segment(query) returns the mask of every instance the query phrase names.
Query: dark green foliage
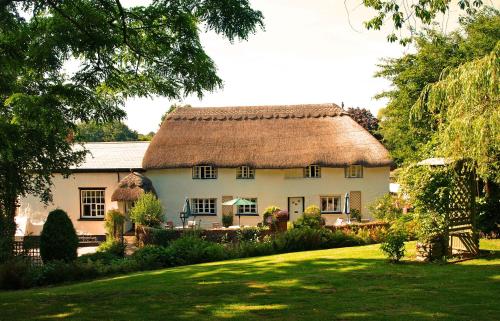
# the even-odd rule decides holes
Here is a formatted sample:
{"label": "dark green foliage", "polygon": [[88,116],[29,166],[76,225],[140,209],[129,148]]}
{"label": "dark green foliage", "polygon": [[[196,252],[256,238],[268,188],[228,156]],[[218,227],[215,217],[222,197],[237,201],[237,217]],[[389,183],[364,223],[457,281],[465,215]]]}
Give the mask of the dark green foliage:
{"label": "dark green foliage", "polygon": [[324,228],[313,228],[306,226],[299,228],[294,228],[276,236],[274,240],[274,246],[277,252],[282,253],[286,252],[303,251],[319,249],[323,249],[340,247],[361,245],[364,244],[362,239],[354,235],[352,235],[338,231],[333,232]]}
{"label": "dark green foliage", "polygon": [[240,242],[258,242],[261,234],[261,229],[258,227],[244,227],[246,228],[239,229],[237,232],[237,240]]}
{"label": "dark green foliage", "polygon": [[361,222],[362,216],[361,217],[361,212],[359,210],[355,209],[351,209],[350,211],[351,219],[356,222]]}
{"label": "dark green foliage", "polygon": [[500,11],[492,9],[484,9],[477,14],[464,20],[461,25],[461,30],[445,35],[433,30],[426,30],[418,35],[415,40],[416,53],[409,53],[400,58],[386,59],[379,65],[380,69],[375,76],[386,78],[392,83],[394,89],[378,94],[379,98],[388,98],[389,102],[385,108],[381,110],[378,116],[381,121],[379,125],[384,144],[389,150],[395,161],[399,165],[412,161],[419,161],[430,156],[435,146],[440,141],[431,141],[432,134],[437,130],[438,124],[432,115],[424,115],[419,121],[414,121],[411,116],[411,108],[416,102],[426,85],[433,83],[439,80],[444,71],[489,54],[494,48],[500,36]]}
{"label": "dark green foliage", "polygon": [[223,245],[207,241],[199,237],[192,235],[186,235],[172,242],[169,247],[170,254],[173,260],[173,265],[183,265],[228,259],[229,257]]}
{"label": "dark green foliage", "polygon": [[139,140],[139,134],[135,131],[130,129],[127,125],[120,121],[112,121],[114,122],[101,123],[91,122],[78,124],[75,137],[75,140],[81,142],[102,142],[125,141],[135,141]]}
{"label": "dark green foliage", "polygon": [[392,262],[398,262],[404,257],[405,251],[405,242],[407,238],[406,234],[402,230],[398,229],[390,229],[386,236],[385,241],[380,245],[380,249],[387,255],[388,259]]}
{"label": "dark green foliage", "polygon": [[109,239],[108,240],[100,244],[97,250],[97,253],[101,252],[110,254],[117,257],[122,257],[124,256],[125,246],[121,239]]}
{"label": "dark green foliage", "polygon": [[152,228],[151,230],[150,228],[151,234],[151,244],[157,245],[160,246],[167,246],[174,240],[179,238],[181,232],[176,230],[170,229],[160,229]]}
{"label": "dark green foliage", "polygon": [[140,269],[148,270],[149,269],[155,269],[163,267],[173,266],[174,264],[173,258],[171,256],[172,251],[167,247],[151,245],[147,245],[142,248],[138,250],[132,255],[131,259],[135,261]]}
{"label": "dark green foliage", "polygon": [[233,221],[234,217],[232,214],[223,214],[222,217],[222,224],[224,227],[228,227],[232,225],[233,225]]}
{"label": "dark green foliage", "polygon": [[325,219],[321,216],[321,212],[319,208],[315,205],[311,205],[305,209],[304,213],[293,223],[294,228],[300,228],[307,227],[314,228],[318,229],[325,225]]}
{"label": "dark green foliage", "polygon": [[[43,1],[29,0],[25,1],[2,1],[0,8],[0,104],[0,203],[0,263],[13,254],[13,237],[16,229],[14,220],[17,198],[29,194],[39,196],[44,203],[49,201],[53,173],[70,174],[69,168],[84,160],[85,152],[72,150],[73,136],[80,122],[111,122],[123,119],[125,114],[121,108],[126,98],[158,95],[174,99],[191,94],[200,96],[221,86],[223,81],[217,76],[215,64],[205,52],[199,38],[200,26],[223,36],[230,40],[245,39],[264,25],[262,13],[251,8],[248,0],[213,1],[209,0],[185,1],[155,1],[143,6],[122,6],[121,1]],[[80,63],[76,70],[68,72],[66,63],[75,60]]]}
{"label": "dark green foliage", "polygon": [[79,241],[72,223],[65,211],[57,209],[50,212],[43,227],[40,238],[40,253],[42,258],[45,263],[56,260],[61,260],[67,262],[75,260],[77,256],[77,250]]}
{"label": "dark green foliage", "polygon": [[488,196],[478,199],[477,206],[477,226],[480,231],[487,237],[500,237],[500,198],[499,187],[495,185],[494,191],[490,192]]}
{"label": "dark green foliage", "polygon": [[32,268],[30,262],[22,258],[15,257],[0,265],[0,289],[6,290],[10,290],[26,288],[32,286],[32,282],[30,276]]}

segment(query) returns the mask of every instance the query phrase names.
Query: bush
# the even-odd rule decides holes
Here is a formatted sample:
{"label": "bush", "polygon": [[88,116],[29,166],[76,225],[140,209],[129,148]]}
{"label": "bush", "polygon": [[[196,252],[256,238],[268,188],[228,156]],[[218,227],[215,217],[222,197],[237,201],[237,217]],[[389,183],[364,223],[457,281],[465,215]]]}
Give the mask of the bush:
{"label": "bush", "polygon": [[0,265],[0,289],[6,290],[10,290],[26,288],[32,286],[31,275],[31,267],[30,262],[23,258],[19,257],[14,257]]}
{"label": "bush", "polygon": [[182,237],[172,242],[168,248],[172,259],[172,264],[176,266],[179,265],[184,265],[223,260],[229,258],[229,256],[223,245],[207,241],[195,235],[183,235]]}
{"label": "bush", "polygon": [[118,258],[122,257],[124,256],[125,248],[125,244],[118,240],[112,239],[110,239],[105,242],[101,243],[97,249],[97,252],[100,252],[107,253]]}
{"label": "bush", "polygon": [[352,220],[359,222],[361,222],[362,216],[361,217],[361,212],[359,210],[355,209],[351,209],[350,212],[350,213]]}
{"label": "bush", "polygon": [[234,218],[232,214],[223,214],[222,217],[222,225],[227,228],[228,227],[233,225],[233,220]]}
{"label": "bush", "polygon": [[306,227],[318,229],[323,227],[325,224],[325,219],[321,215],[321,210],[316,205],[312,205],[307,207],[301,217],[298,218],[294,223],[294,228],[301,228]]}
{"label": "bush", "polygon": [[268,226],[274,226],[276,223],[276,219],[275,215],[282,210],[278,207],[273,205],[266,208],[263,214],[263,225]]}
{"label": "bush", "polygon": [[261,233],[261,229],[257,227],[247,227],[237,230],[237,240],[240,242],[258,242]]}
{"label": "bush", "polygon": [[160,229],[152,228],[151,230],[150,228],[151,238],[151,244],[161,246],[168,246],[173,240],[178,239],[181,232],[177,230],[171,229]]}
{"label": "bush", "polygon": [[381,244],[380,248],[386,255],[391,262],[399,262],[402,257],[404,257],[405,251],[405,246],[406,236],[404,232],[399,229],[390,229],[386,236],[385,241]]}
{"label": "bush", "polygon": [[404,201],[399,197],[388,193],[376,199],[372,204],[369,205],[369,209],[373,216],[378,219],[388,222],[391,222],[400,218],[403,214],[403,209]]}
{"label": "bush", "polygon": [[273,243],[268,235],[260,242],[242,242],[238,243],[235,247],[236,253],[230,256],[235,257],[253,257],[258,256],[271,255],[276,253]]}
{"label": "bush", "polygon": [[123,232],[124,225],[125,219],[125,215],[119,211],[114,209],[115,210],[110,210],[106,213],[105,220],[105,225],[106,233],[108,238],[118,239],[122,236]]}
{"label": "bush", "polygon": [[133,208],[130,210],[129,215],[132,221],[137,224],[146,226],[151,227],[158,227],[163,221],[163,208],[160,201],[153,193],[144,193],[136,202]]}
{"label": "bush", "polygon": [[40,238],[40,253],[44,263],[45,263],[55,260],[60,260],[68,262],[73,261],[77,258],[77,250],[79,242],[76,232],[70,219],[64,210],[57,209],[50,212],[43,227]]}
{"label": "bush", "polygon": [[170,252],[168,247],[157,246],[151,245],[146,245],[146,246],[138,250],[132,255],[131,259],[135,261],[140,269],[145,270],[154,269],[163,267],[167,267],[173,265]]}

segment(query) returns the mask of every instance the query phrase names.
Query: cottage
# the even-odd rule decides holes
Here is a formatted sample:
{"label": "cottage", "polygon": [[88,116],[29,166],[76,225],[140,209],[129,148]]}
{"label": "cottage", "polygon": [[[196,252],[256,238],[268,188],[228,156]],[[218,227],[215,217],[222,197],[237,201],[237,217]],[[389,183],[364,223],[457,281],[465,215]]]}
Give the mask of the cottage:
{"label": "cottage", "polygon": [[[143,192],[154,192],[164,205],[166,219],[180,225],[180,215],[186,198],[190,200],[192,212],[205,228],[221,222],[223,214],[233,214],[244,225],[255,225],[262,221],[262,213],[267,206],[274,205],[289,211],[291,221],[297,219],[308,205],[318,205],[328,224],[333,224],[339,216],[344,218],[345,194],[350,194],[350,208],[360,211],[364,219],[372,219],[368,206],[373,200],[389,191],[389,170],[392,162],[386,149],[371,135],[335,104],[312,105],[203,108],[179,108],[167,117],[152,142],[92,143],[84,144],[89,153],[84,161],[67,180],[59,174],[54,174],[53,204],[46,206],[31,196],[22,199],[19,211],[20,234],[38,234],[48,211],[58,207],[67,211],[79,233],[103,236],[105,232],[103,220],[106,212],[111,209],[118,209],[125,213]],[[236,197],[252,200],[255,205],[229,206],[221,204]],[[131,222],[127,222],[126,229],[132,228]]]}
{"label": "cottage", "polygon": [[[205,227],[220,221],[223,213],[239,216],[242,225],[255,225],[262,220],[262,212],[267,206],[275,205],[290,212],[290,220],[295,220],[309,204],[319,206],[328,224],[333,224],[337,218],[342,217],[346,193],[350,193],[350,207],[359,210],[365,219],[372,219],[367,206],[376,198],[388,192],[391,160],[387,150],[371,135],[334,103],[313,105],[202,108],[180,108],[167,117],[152,141],[144,157],[143,166],[165,208],[167,219],[180,223],[179,215],[185,198],[191,199],[192,211]],[[256,205],[236,206],[225,206],[221,203],[236,197],[251,199]]]}

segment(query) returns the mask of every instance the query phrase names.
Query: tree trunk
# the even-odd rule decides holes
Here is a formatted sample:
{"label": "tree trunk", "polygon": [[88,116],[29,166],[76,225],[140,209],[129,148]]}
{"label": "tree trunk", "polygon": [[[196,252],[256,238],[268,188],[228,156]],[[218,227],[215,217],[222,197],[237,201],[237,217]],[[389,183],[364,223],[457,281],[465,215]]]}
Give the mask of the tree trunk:
{"label": "tree trunk", "polygon": [[16,226],[15,222],[15,218],[17,202],[16,203],[17,197],[15,196],[11,196],[9,197],[5,197],[5,199],[0,200],[0,264],[6,261],[14,255],[14,245]]}

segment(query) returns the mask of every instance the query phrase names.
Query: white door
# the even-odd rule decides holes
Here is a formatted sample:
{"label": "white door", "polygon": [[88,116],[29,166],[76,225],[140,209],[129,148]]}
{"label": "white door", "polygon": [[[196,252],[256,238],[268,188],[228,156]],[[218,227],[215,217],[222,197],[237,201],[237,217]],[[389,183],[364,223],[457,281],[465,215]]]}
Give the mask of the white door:
{"label": "white door", "polygon": [[303,214],[304,208],[304,201],[303,197],[289,197],[288,199],[289,213],[290,221],[292,222],[296,220]]}

